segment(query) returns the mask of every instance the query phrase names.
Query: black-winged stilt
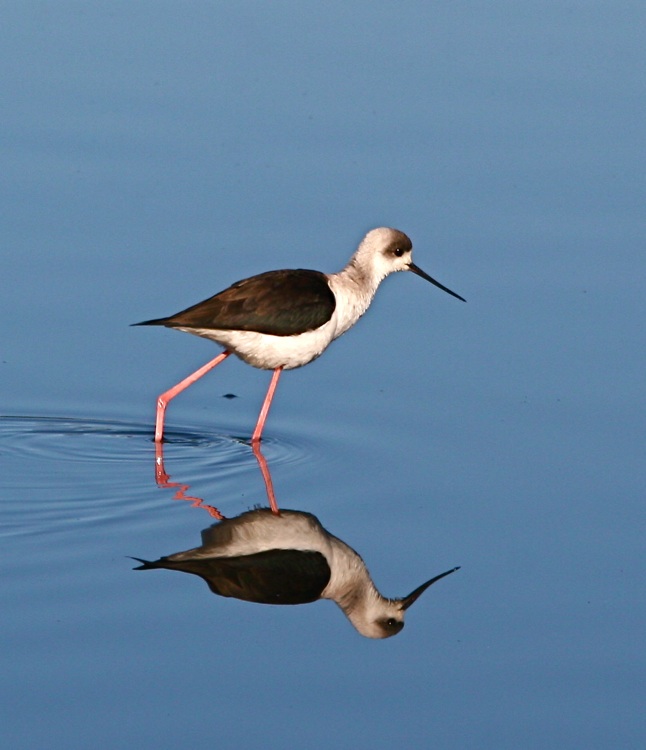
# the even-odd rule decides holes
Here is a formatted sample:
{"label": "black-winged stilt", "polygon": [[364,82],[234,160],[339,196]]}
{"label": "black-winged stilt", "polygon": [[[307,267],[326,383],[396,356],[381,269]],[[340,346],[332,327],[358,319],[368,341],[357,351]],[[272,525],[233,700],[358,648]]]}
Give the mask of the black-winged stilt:
{"label": "black-winged stilt", "polygon": [[223,520],[202,531],[202,546],[150,561],[133,558],[142,564],[136,570],[162,568],[195,574],[204,579],[213,593],[250,602],[269,604],[303,604],[325,599],[335,601],[359,633],[370,638],[387,638],[400,632],[404,625],[405,612],[429,586],[458,569],[453,568],[425,582],[403,598],[387,599],[378,592],[362,559],[352,548],[326,530],[313,514],[285,509],[278,516],[266,507],[245,512],[235,518]]}
{"label": "black-winged stilt", "polygon": [[252,437],[252,443],[260,440],[271,402],[282,370],[300,367],[319,357],[331,342],[351,328],[367,310],[382,280],[392,273],[400,271],[411,271],[460,300],[464,299],[435,280],[412,262],[412,244],[408,236],[398,230],[381,227],[368,232],[345,268],[340,273],[330,274],[304,269],[270,271],[240,281],[214,296],[169,317],[145,321],[132,325],[160,325],[208,338],[225,347],[225,351],[159,397],[157,403],[155,442],[163,440],[165,410],[169,401],[233,353],[252,366],[274,371]]}

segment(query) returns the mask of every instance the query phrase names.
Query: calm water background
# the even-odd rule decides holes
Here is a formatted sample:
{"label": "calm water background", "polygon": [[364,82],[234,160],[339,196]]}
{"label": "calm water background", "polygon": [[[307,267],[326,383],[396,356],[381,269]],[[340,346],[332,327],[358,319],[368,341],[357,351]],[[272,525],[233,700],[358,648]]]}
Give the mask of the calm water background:
{"label": "calm water background", "polygon": [[[646,10],[643,3],[530,2],[521,3],[68,3],[4,3],[0,30],[2,243],[0,457],[2,468],[1,691],[3,745],[14,748],[239,747],[634,748],[644,747],[644,425],[645,107]],[[385,595],[403,595],[427,578],[459,563],[463,569],[434,587],[409,611],[405,631],[386,642],[363,640],[329,601],[295,608],[264,607],[213,597],[199,579],[163,571],[133,573],[128,555],[153,558],[197,545],[209,516],[155,485],[152,428],[155,396],[218,352],[210,343],[168,331],[128,328],[131,322],[175,312],[254,272],[280,267],[341,268],[366,229],[394,225],[414,238],[416,263],[468,299],[466,306],[406,273],[386,281],[367,317],[314,365],[283,377],[263,444],[282,506],[309,511],[360,552]],[[171,405],[165,460],[169,475],[230,516],[265,500],[262,481],[249,447],[234,439],[251,433],[269,375],[230,360]]]}

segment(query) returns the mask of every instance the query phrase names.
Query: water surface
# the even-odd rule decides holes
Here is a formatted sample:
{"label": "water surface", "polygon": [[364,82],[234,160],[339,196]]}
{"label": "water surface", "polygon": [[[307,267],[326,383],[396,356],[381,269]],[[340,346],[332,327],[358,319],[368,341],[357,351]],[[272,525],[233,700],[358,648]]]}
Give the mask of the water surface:
{"label": "water surface", "polygon": [[[644,10],[640,4],[401,4],[232,5],[19,3],[7,8],[0,39],[6,110],[2,122],[3,260],[0,455],[2,466],[2,737],[13,748],[293,747],[634,748],[644,745],[643,555],[644,271]],[[368,228],[393,225],[412,236],[417,264],[468,299],[466,306],[408,273],[386,280],[366,317],[313,365],[283,376],[262,443],[280,505],[309,512],[362,555],[382,593],[399,597],[441,570],[463,566],[416,602],[400,635],[380,642],[361,638],[331,602],[278,608],[213,597],[200,580],[165,571],[133,573],[131,556],[149,559],[198,545],[212,505],[229,517],[267,501],[262,477],[248,442],[270,376],[231,359],[170,404],[164,466],[175,487],[158,486],[152,434],[155,396],[216,355],[212,344],[169,331],[129,328],[134,321],[173,313],[250,274],[283,266],[338,271]]]}

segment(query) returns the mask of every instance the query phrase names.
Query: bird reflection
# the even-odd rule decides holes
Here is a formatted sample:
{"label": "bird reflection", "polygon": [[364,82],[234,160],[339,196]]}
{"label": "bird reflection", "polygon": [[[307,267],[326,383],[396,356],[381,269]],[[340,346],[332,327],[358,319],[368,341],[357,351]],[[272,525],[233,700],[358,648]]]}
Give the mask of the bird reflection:
{"label": "bird reflection", "polygon": [[257,508],[230,519],[225,519],[202,531],[202,546],[151,561],[135,558],[141,564],[136,570],[162,568],[195,574],[204,579],[213,593],[246,601],[265,604],[304,604],[326,598],[335,601],[361,635],[371,638],[387,638],[400,632],[404,625],[405,612],[430,585],[459,569],[453,568],[425,582],[403,598],[387,599],[378,592],[362,559],[352,548],[326,530],[315,516],[309,513],[284,509],[278,515],[267,508]]}

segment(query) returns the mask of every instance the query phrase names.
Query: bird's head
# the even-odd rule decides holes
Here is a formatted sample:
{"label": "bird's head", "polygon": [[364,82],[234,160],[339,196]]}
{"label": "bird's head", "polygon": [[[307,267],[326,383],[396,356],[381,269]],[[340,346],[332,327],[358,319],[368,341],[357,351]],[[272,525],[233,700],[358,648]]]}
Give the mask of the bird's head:
{"label": "bird's head", "polygon": [[346,613],[355,628],[365,637],[377,639],[387,638],[397,634],[403,629],[405,612],[431,585],[448,575],[458,570],[458,566],[432,578],[416,588],[405,597],[398,599],[387,599],[379,595],[375,588],[371,590],[366,600]]}
{"label": "bird's head", "polygon": [[409,237],[401,231],[391,228],[381,227],[372,230],[366,234],[351,262],[356,268],[370,276],[378,283],[392,273],[400,271],[411,271],[451,295],[465,302],[462,297],[441,284],[413,263],[412,258],[413,245]]}

